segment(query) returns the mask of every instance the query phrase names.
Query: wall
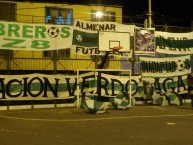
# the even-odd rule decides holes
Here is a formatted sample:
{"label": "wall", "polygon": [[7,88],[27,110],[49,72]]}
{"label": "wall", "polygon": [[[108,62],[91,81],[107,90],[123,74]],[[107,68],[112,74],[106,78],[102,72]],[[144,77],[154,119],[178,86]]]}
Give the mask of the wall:
{"label": "wall", "polygon": [[[91,20],[91,10],[100,10],[111,11],[115,12],[117,17],[116,21],[120,23],[122,23],[122,7],[109,6],[105,6],[87,5],[72,5],[64,4],[44,3],[40,3],[22,2],[17,2],[17,21],[21,23],[33,23],[44,24],[45,22],[45,7],[54,7],[65,8],[69,8],[73,9],[73,19],[80,19]],[[43,57],[43,53],[41,52],[29,52],[17,51],[17,53],[14,53],[14,57],[17,58],[41,58]],[[72,55],[71,58],[82,58],[86,56],[82,56]]]}

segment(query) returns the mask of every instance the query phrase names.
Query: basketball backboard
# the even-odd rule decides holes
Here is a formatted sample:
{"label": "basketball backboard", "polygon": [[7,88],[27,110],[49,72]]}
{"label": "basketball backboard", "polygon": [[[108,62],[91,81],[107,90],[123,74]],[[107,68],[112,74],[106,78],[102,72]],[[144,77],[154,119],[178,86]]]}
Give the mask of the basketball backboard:
{"label": "basketball backboard", "polygon": [[111,51],[114,50],[112,49],[116,47],[120,47],[122,48],[118,51],[121,52],[130,52],[130,33],[126,32],[120,32],[104,31],[99,31],[98,34],[99,39],[99,43],[97,44],[99,44],[98,49],[99,47],[99,51]]}

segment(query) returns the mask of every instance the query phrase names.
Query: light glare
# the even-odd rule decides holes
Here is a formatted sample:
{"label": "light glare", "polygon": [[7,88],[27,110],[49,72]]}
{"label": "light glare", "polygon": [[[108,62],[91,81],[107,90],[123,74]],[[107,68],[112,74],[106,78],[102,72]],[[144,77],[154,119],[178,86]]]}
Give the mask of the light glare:
{"label": "light glare", "polygon": [[96,17],[100,18],[101,16],[102,18],[103,14],[101,11],[97,11],[99,12],[96,12]]}

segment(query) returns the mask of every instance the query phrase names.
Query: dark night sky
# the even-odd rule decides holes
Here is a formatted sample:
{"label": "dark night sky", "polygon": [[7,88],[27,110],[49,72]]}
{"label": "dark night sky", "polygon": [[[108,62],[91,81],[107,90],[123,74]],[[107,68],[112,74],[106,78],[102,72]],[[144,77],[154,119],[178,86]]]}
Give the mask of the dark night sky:
{"label": "dark night sky", "polygon": [[[179,26],[190,26],[191,20],[193,20],[193,0],[151,0],[152,4],[152,6],[151,4],[153,14],[152,18],[154,23],[158,25],[168,23],[168,25]],[[102,4],[119,5],[123,6],[123,19],[125,23],[131,22],[132,21],[136,23],[139,22],[143,22],[144,19],[147,18],[148,6],[148,0],[86,0],[82,2],[81,1],[82,4],[87,3],[93,3],[98,4],[96,3]],[[79,1],[75,0],[74,1],[78,3],[81,3]]]}
{"label": "dark night sky", "polygon": [[[152,19],[155,25],[161,25],[166,23],[171,26],[190,26],[191,20],[193,20],[193,0],[151,0],[152,4],[152,10],[153,14]],[[143,23],[144,19],[147,18],[148,6],[148,0],[62,0],[43,0],[38,2],[50,2],[59,3],[80,4],[99,4],[114,5],[118,5],[123,6],[123,22],[126,23],[134,22],[135,23]],[[38,1],[36,0],[30,0],[33,1]]]}

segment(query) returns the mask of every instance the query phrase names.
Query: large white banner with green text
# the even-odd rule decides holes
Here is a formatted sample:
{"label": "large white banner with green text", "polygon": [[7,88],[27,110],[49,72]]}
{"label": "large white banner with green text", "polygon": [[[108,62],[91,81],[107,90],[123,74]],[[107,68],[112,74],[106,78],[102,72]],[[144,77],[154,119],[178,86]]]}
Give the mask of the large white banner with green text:
{"label": "large white banner with green text", "polygon": [[157,47],[156,52],[164,53],[169,54],[181,54],[179,55],[188,54],[193,54],[193,32],[185,33],[174,33],[164,32],[156,31],[156,45]]}
{"label": "large white banner with green text", "polygon": [[55,25],[35,24],[20,23],[10,22],[0,22],[0,49],[4,49],[5,50],[9,49],[14,50],[26,50],[39,51],[54,50],[61,49],[70,48],[72,44],[72,30],[73,32],[72,26],[60,25]]}
{"label": "large white banner with green text", "polygon": [[[89,92],[94,94],[98,94],[97,90],[100,90],[103,97],[108,96],[115,96],[120,92],[129,92],[129,85],[131,81],[131,90],[132,96],[139,97],[138,90],[137,88],[142,85],[142,77],[140,76],[131,76],[131,79],[127,76],[110,75],[108,74],[102,73],[99,75],[93,71],[88,73],[84,73],[79,76],[79,81],[77,81],[77,76],[75,75],[71,76],[57,75],[33,74],[23,75],[0,75],[0,101],[18,100],[18,101],[23,100],[40,100],[71,99],[73,98],[76,102],[77,90],[80,95],[84,93]],[[175,76],[157,78],[143,78],[143,80],[149,81],[156,86],[156,90],[167,92],[165,91],[173,89],[178,93],[182,93],[187,91],[187,75],[181,76]],[[97,84],[101,82],[101,85]],[[79,89],[76,89],[78,85]]]}
{"label": "large white banner with green text", "polygon": [[142,76],[145,77],[166,77],[177,76],[186,75],[191,73],[191,68],[190,55],[186,55],[188,56],[172,57],[161,58],[145,57],[140,57],[141,66]]}

